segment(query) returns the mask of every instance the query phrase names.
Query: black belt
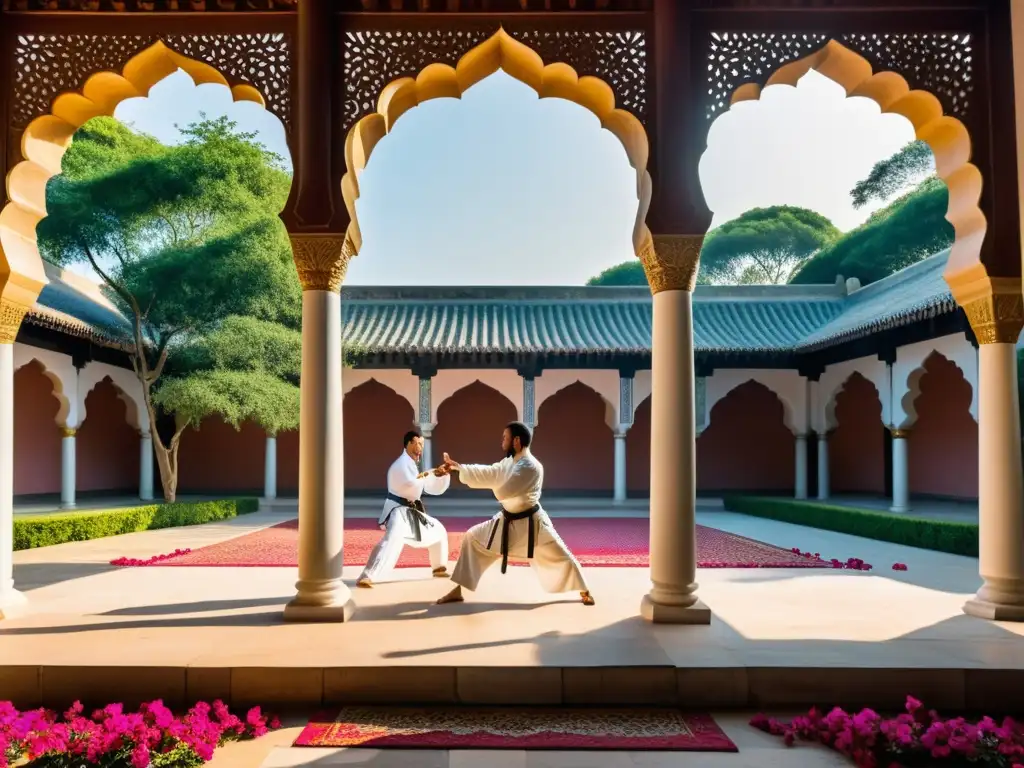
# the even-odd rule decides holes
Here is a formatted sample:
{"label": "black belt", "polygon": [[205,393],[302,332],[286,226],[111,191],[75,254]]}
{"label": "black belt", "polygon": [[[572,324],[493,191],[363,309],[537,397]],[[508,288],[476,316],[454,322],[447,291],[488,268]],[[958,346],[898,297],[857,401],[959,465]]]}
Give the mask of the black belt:
{"label": "black belt", "polygon": [[[527,558],[531,560],[534,556],[535,534],[532,518],[540,509],[540,505],[538,504],[518,513],[511,513],[501,508],[502,535],[501,550],[502,557],[501,574],[506,573],[508,560],[508,539],[510,523],[516,520],[531,518],[528,535],[528,541]],[[487,549],[490,550],[496,533],[499,520],[495,518],[488,541]]]}
{"label": "black belt", "polygon": [[[414,540],[418,542],[421,541],[421,526],[428,527],[432,524],[426,515],[425,508],[421,500],[412,501],[403,498],[392,493],[388,492],[386,496],[387,500],[394,502],[408,509],[413,513],[408,517],[413,533]],[[383,522],[387,523],[387,517]]]}

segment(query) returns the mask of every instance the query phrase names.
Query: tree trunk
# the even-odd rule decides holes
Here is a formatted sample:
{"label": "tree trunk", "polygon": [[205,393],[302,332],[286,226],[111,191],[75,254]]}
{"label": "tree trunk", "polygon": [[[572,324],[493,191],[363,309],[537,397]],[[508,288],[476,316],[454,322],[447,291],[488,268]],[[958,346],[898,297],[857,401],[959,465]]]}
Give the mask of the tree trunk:
{"label": "tree trunk", "polygon": [[175,501],[178,480],[177,475],[176,446],[171,451],[164,446],[154,424],[151,429],[153,437],[153,447],[155,452],[165,501],[171,503]]}

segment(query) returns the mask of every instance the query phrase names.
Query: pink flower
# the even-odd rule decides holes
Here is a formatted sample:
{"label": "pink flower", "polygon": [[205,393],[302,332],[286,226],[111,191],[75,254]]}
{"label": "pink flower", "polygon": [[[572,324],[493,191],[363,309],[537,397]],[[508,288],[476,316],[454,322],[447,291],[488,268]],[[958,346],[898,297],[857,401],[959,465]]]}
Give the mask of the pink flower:
{"label": "pink flower", "polygon": [[900,563],[894,563],[892,566],[892,570],[897,571],[908,571],[906,564]]}

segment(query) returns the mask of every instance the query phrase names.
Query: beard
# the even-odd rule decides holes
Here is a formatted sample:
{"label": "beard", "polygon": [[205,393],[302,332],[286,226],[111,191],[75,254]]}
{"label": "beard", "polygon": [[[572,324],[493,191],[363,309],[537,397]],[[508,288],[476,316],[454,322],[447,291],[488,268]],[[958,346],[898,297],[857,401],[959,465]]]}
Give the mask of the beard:
{"label": "beard", "polygon": [[506,458],[511,458],[515,456],[515,451],[514,447],[510,447],[510,448],[506,450],[505,455]]}

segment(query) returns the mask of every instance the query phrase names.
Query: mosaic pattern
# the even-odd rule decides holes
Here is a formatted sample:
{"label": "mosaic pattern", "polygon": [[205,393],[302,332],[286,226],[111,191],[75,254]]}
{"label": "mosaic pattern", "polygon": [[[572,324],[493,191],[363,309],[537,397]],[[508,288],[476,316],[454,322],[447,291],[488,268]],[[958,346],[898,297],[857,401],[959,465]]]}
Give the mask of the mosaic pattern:
{"label": "mosaic pattern", "polygon": [[[416,76],[424,67],[435,62],[454,66],[465,53],[493,35],[496,29],[492,24],[473,27],[402,30],[370,30],[346,32],[343,41],[345,99],[343,111],[345,128],[374,111],[383,88],[395,79]],[[546,63],[563,62],[573,67],[579,75],[598,76],[612,88],[618,106],[631,112],[643,123],[647,110],[647,50],[645,32],[638,30],[530,30],[509,32],[516,38],[535,50]]]}
{"label": "mosaic pattern", "polygon": [[321,716],[310,722],[294,743],[300,747],[428,748],[439,749],[467,748],[490,749],[600,749],[719,751],[734,752],[738,749],[709,716],[668,709],[565,709],[468,707],[377,707],[355,706],[343,708],[335,717]]}
{"label": "mosaic pattern", "polygon": [[[609,518],[598,521],[582,518],[561,518],[554,521],[559,535],[584,567],[649,567],[649,521],[645,518]],[[296,567],[298,563],[298,521],[291,520],[266,529],[160,561],[153,565],[172,567]],[[831,568],[830,563],[806,558],[785,549],[697,524],[697,550],[698,568]],[[365,565],[371,551],[382,535],[373,519],[355,518],[345,520],[344,563],[351,566]],[[463,533],[480,519],[461,518],[440,518],[449,533],[450,560],[454,562],[458,556]],[[407,547],[403,550],[397,568],[428,568],[429,562],[426,550]]]}
{"label": "mosaic pattern", "polygon": [[419,381],[418,416],[420,425],[431,423],[431,408],[432,380],[428,377],[420,377]]}
{"label": "mosaic pattern", "polygon": [[524,423],[531,428],[535,425],[535,413],[536,409],[535,402],[535,379],[523,377],[523,403]]}
{"label": "mosaic pattern", "polygon": [[[893,71],[905,78],[912,89],[927,90],[939,99],[946,113],[962,117],[968,114],[974,89],[973,72],[974,47],[971,36],[965,33],[905,33],[901,34],[844,34],[836,40],[867,58],[876,71]],[[733,93],[741,85],[748,82],[763,84],[781,65],[802,58],[823,46],[829,40],[829,35],[812,33],[712,32],[707,47],[707,89],[706,116],[711,119],[727,110]]]}
{"label": "mosaic pattern", "polygon": [[48,113],[55,98],[63,92],[79,90],[91,74],[104,71],[119,72],[133,55],[160,40],[179,53],[217,68],[231,84],[247,83],[257,88],[266,100],[267,108],[275,113],[288,127],[291,115],[291,39],[283,33],[200,35],[98,35],[94,34],[18,35],[14,43],[12,72],[14,80],[11,98],[10,118],[12,126],[23,129],[34,118]]}
{"label": "mosaic pattern", "polygon": [[633,401],[634,377],[620,376],[620,397],[619,420],[620,424],[627,425],[632,425],[634,420]]}

